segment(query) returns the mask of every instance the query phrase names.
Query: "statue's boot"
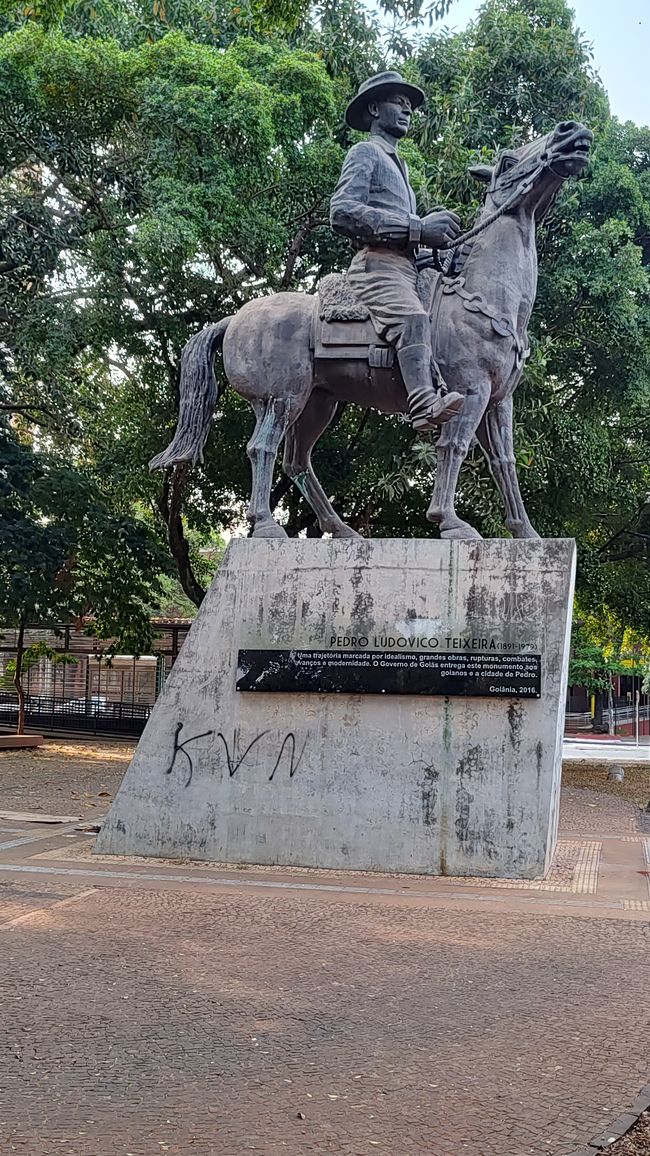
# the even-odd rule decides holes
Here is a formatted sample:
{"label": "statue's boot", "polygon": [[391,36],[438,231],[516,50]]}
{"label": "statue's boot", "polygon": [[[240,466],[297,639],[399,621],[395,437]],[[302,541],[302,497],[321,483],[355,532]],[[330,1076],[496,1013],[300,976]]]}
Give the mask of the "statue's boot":
{"label": "statue's boot", "polygon": [[[460,412],[464,403],[463,395],[448,390],[437,366],[432,360],[430,347],[425,344],[413,344],[398,349],[397,355],[408,398],[409,418],[414,429],[419,432],[431,430],[449,420]],[[437,389],[433,386],[432,367],[437,378]]]}

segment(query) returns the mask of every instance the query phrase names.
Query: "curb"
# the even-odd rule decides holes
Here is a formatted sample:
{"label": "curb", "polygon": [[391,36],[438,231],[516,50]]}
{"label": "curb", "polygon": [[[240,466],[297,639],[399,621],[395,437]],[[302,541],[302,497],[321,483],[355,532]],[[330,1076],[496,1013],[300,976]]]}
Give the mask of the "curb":
{"label": "curb", "polygon": [[623,1136],[635,1125],[642,1114],[650,1108],[650,1083],[647,1083],[641,1090],[630,1108],[613,1121],[612,1125],[591,1140],[587,1145],[574,1150],[566,1156],[595,1156],[599,1153],[605,1151]]}

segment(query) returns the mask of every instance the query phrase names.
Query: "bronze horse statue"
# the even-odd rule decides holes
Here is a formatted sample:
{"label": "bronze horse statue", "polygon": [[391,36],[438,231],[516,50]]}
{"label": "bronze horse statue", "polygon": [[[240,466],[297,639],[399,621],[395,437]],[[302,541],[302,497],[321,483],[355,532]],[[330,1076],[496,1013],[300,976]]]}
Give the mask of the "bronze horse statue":
{"label": "bronze horse statue", "polygon": [[[435,487],[427,518],[440,526],[441,538],[480,538],[478,532],[455,513],[455,495],[460,469],[474,438],[479,442],[504,502],[507,528],[515,538],[538,538],[526,512],[517,479],[513,446],[513,393],[521,377],[528,352],[527,330],[537,290],[536,226],[550,209],[564,180],[586,170],[593,134],[578,122],[562,122],[546,136],[499,154],[494,167],[478,165],[470,172],[488,185],[485,205],[475,227],[448,248],[456,249],[449,274],[430,273],[433,350],[449,388],[464,394],[463,410],[443,425],[437,444]],[[372,368],[366,358],[314,359],[313,329],[318,298],[303,293],[285,292],[248,301],[236,314],[209,326],[189,340],[182,354],[179,422],[171,445],[149,463],[152,469],[201,460],[219,395],[213,370],[214,353],[222,347],[225,373],[230,385],[251,404],[257,420],[247,451],[252,466],[252,490],[248,516],[254,537],[284,537],[286,531],[274,520],[269,503],[274,465],[279,445],[285,439],[283,467],[315,511],[321,530],[338,538],[359,536],[336,514],[311,465],[311,450],[333,419],[338,403],[350,401],[388,413],[406,413],[406,395],[397,364]]]}

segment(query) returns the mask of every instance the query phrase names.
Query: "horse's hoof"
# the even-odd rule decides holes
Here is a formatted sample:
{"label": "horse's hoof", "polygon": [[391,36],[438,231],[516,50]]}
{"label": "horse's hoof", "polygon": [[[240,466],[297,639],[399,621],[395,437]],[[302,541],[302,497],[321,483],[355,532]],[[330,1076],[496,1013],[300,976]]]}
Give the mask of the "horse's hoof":
{"label": "horse's hoof", "polygon": [[481,535],[471,527],[468,526],[467,529],[455,528],[441,531],[440,535],[441,539],[448,540],[483,540]]}
{"label": "horse's hoof", "polygon": [[287,538],[288,536],[285,530],[279,524],[274,521],[261,523],[255,527],[252,536],[254,538]]}
{"label": "horse's hoof", "polygon": [[352,528],[346,525],[332,532],[332,537],[335,539],[361,539],[362,536]]}
{"label": "horse's hoof", "polygon": [[459,519],[457,519],[452,522],[446,523],[443,521],[440,525],[440,535],[441,539],[450,540],[482,540],[482,536],[469,524]]}
{"label": "horse's hoof", "polygon": [[482,540],[482,536],[469,524],[454,515],[444,514],[432,505],[427,512],[427,519],[439,525],[441,539],[458,540]]}

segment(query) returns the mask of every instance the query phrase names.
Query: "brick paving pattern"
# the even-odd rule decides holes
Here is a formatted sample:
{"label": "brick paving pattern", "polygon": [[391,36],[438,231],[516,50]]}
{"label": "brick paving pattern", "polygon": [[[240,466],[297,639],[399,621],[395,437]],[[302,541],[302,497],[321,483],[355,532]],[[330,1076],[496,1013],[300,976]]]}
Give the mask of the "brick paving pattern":
{"label": "brick paving pattern", "polygon": [[44,883],[40,880],[32,880],[28,883],[1,880],[0,885],[0,927],[34,913],[43,911],[65,898],[73,896],[79,892],[79,884],[48,880]]}
{"label": "brick paving pattern", "polygon": [[6,1047],[3,1086],[11,1092],[11,1112],[3,1111],[2,1150],[40,1156],[55,1150],[74,1156],[148,1156],[158,1150],[238,1156],[245,1152],[355,1156],[373,1150],[417,1156],[455,1156],[464,1150],[486,1156],[567,1153],[611,1120],[647,1078],[646,1015],[650,924],[441,911],[423,904],[353,903],[316,896],[213,895],[104,888],[29,922],[4,929],[1,988]]}
{"label": "brick paving pattern", "polygon": [[552,867],[545,879],[531,880],[492,879],[470,877],[448,877],[439,881],[453,887],[465,886],[494,889],[515,889],[519,890],[573,893],[597,893],[598,867],[602,845],[600,841],[586,840],[582,841],[559,839]]}
{"label": "brick paving pattern", "polygon": [[[645,840],[635,833],[637,812],[627,800],[572,788],[565,793],[564,844],[552,877],[561,896],[531,886],[489,891],[467,883],[330,873],[331,890],[320,890],[327,872],[228,872],[228,885],[210,865],[176,867],[70,857],[85,837],[6,821],[0,845],[23,837],[34,840],[0,852],[0,996],[4,1024],[0,1048],[0,1152],[39,1156],[245,1156],[367,1156],[568,1156],[613,1125],[649,1080],[648,970],[650,929]],[[30,803],[71,815],[70,796],[79,793],[70,752],[47,765],[40,795],[32,762],[22,796],[19,769],[9,780],[10,801],[0,788],[0,806],[27,811]],[[112,781],[110,760],[87,753],[80,761],[86,799],[97,802],[88,819],[107,805],[98,792]],[[66,800],[54,807],[51,789]],[[111,768],[118,778],[126,763]]]}

